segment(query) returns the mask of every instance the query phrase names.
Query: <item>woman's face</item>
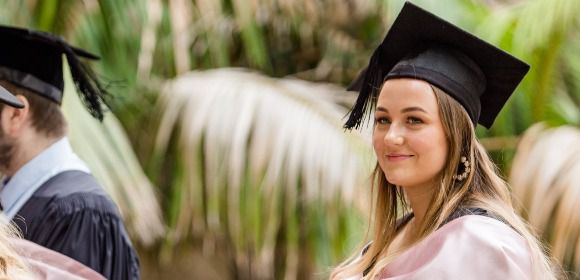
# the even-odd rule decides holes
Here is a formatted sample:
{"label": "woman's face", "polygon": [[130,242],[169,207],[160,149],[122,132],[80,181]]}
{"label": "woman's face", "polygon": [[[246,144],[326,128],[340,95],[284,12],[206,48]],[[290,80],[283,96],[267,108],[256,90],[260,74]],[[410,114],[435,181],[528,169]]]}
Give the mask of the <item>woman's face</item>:
{"label": "woman's face", "polygon": [[435,182],[446,162],[448,145],[440,117],[438,104],[434,93],[429,83],[419,80],[403,78],[387,80],[384,84],[378,98],[374,124],[373,141],[374,148],[380,166],[390,183],[406,188],[427,187]]}

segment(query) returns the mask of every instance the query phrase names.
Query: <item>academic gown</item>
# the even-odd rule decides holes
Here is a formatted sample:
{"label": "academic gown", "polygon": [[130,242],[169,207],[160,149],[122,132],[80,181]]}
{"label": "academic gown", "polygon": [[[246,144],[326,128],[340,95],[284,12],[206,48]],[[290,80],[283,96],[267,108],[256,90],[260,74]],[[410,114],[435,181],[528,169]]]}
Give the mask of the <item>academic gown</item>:
{"label": "academic gown", "polygon": [[100,273],[108,279],[139,279],[139,262],[115,205],[92,175],[81,171],[71,170],[57,174],[40,186],[18,212],[13,221],[21,229],[24,238],[45,247],[61,253],[78,261]]}
{"label": "academic gown", "polygon": [[[380,272],[378,279],[400,280],[405,279],[475,279],[532,279],[531,253],[525,239],[511,227],[498,219],[491,217],[485,213],[461,213],[452,218],[438,229],[416,244],[399,255]],[[352,280],[361,279],[363,275],[346,278]],[[360,255],[366,252],[367,247]]]}

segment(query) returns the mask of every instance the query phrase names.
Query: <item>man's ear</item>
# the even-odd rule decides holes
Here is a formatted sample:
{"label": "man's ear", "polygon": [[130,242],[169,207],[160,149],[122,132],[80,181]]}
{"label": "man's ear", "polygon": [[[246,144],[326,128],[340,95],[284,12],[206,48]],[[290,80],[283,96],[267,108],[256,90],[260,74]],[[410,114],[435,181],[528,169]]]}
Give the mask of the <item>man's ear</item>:
{"label": "man's ear", "polygon": [[19,109],[6,105],[2,106],[4,107],[1,113],[1,120],[3,129],[5,133],[11,136],[16,137],[20,135],[25,127],[28,120],[30,116],[29,105],[27,98],[21,95],[16,96],[25,107]]}

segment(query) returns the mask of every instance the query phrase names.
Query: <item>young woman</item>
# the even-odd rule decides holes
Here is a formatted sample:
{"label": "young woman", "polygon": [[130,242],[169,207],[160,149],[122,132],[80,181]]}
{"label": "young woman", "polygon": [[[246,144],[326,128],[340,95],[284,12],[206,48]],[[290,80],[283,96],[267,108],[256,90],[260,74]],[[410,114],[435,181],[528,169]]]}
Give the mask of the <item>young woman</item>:
{"label": "young woman", "polygon": [[475,125],[479,123],[489,128],[503,105],[529,68],[525,63],[443,20],[407,2],[383,42],[375,51],[366,70],[353,86],[361,92],[345,126],[349,129],[360,126],[369,110],[374,113],[373,145],[378,161],[374,174],[372,224],[365,245],[331,273],[331,279],[551,279],[557,278],[551,259],[545,255],[542,245],[512,207],[509,190],[475,136]]}

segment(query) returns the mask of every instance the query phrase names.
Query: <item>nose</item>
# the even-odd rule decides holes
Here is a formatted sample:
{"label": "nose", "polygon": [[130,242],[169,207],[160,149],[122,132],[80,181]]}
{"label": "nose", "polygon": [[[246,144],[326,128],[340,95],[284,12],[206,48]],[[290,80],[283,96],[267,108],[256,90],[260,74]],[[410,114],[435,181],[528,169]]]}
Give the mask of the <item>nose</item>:
{"label": "nose", "polygon": [[389,145],[402,145],[404,142],[404,137],[403,128],[400,127],[396,125],[392,124],[389,128],[384,137],[384,142]]}

